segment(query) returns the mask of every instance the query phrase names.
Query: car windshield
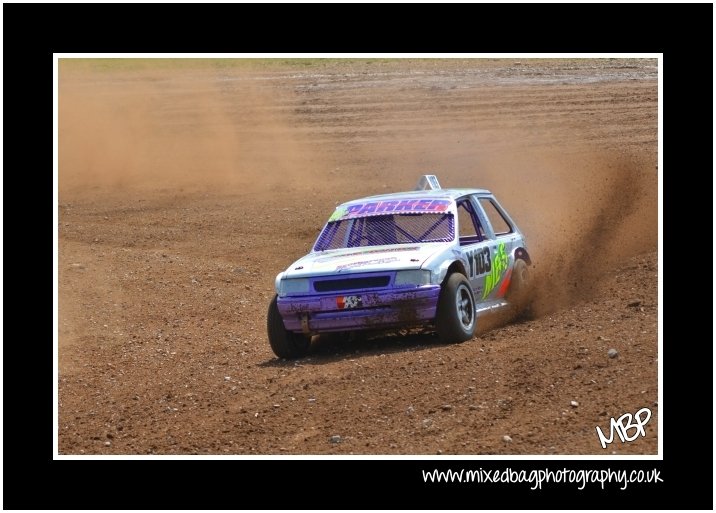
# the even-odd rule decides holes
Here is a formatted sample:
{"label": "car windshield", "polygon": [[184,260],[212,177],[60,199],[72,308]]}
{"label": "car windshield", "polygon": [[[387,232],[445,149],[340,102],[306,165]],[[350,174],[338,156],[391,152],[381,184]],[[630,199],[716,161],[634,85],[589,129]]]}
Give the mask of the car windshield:
{"label": "car windshield", "polygon": [[332,221],[327,223],[317,240],[313,251],[323,251],[333,249],[370,246],[439,242],[446,242],[454,240],[454,221],[452,213],[405,213],[368,216]]}

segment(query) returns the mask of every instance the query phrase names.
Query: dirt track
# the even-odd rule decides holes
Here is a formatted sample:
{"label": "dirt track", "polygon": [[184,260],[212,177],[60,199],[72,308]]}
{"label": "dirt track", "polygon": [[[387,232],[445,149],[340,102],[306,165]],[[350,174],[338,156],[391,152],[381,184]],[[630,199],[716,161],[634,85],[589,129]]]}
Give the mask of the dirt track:
{"label": "dirt track", "polygon": [[[188,66],[111,70],[61,63],[59,117],[59,447],[61,454],[649,454],[657,453],[657,62],[650,60],[493,60],[337,62],[267,66]],[[515,323],[486,322],[474,340],[458,345],[439,345],[432,335],[385,334],[362,341],[319,343],[311,356],[291,363],[275,359],[266,339],[266,313],[276,274],[308,250],[336,203],[362,195],[410,189],[421,174],[435,172],[444,186],[485,187],[496,193],[527,235],[540,286],[533,319]],[[643,438],[601,450],[594,426],[607,430],[609,419],[647,406],[653,413]],[[606,357],[610,347],[620,351],[617,359]]]}

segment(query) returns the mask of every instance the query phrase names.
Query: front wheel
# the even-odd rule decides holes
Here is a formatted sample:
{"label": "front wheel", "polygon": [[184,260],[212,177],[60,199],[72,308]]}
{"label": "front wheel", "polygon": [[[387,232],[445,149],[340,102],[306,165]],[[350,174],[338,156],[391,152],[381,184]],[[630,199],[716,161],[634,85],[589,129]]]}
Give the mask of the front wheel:
{"label": "front wheel", "polygon": [[277,296],[274,297],[269,306],[267,321],[267,329],[270,346],[277,357],[289,359],[298,358],[307,354],[311,343],[311,339],[303,335],[286,330],[277,305]]}
{"label": "front wheel", "polygon": [[452,273],[443,285],[439,297],[437,310],[436,325],[440,341],[446,343],[461,342],[471,339],[474,335],[476,324],[474,295],[470,283],[464,275],[459,273]]}

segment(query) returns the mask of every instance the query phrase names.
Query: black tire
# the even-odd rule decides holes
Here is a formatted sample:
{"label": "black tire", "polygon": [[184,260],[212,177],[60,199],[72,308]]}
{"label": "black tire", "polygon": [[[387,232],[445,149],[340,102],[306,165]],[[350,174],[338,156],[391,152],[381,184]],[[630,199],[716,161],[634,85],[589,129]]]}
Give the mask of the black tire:
{"label": "black tire", "polygon": [[474,335],[476,326],[475,305],[474,295],[470,283],[462,273],[453,273],[445,280],[440,293],[437,309],[436,324],[438,334],[441,342],[446,343],[462,342],[471,339]]}
{"label": "black tire", "polygon": [[521,313],[527,308],[529,301],[531,281],[529,269],[527,263],[521,259],[517,259],[512,269],[511,280],[506,297],[507,301],[511,304],[515,314]]}
{"label": "black tire", "polygon": [[269,306],[267,321],[267,329],[270,346],[275,354],[281,358],[292,359],[302,357],[308,353],[311,343],[311,338],[303,335],[286,330],[277,305],[277,296],[274,297]]}

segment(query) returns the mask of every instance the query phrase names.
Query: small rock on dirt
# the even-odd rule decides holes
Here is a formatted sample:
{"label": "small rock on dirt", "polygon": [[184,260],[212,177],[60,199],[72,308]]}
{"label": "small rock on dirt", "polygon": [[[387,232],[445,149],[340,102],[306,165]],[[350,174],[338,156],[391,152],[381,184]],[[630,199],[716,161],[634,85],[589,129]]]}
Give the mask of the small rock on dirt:
{"label": "small rock on dirt", "polygon": [[577,401],[573,400],[570,403],[570,405],[574,408],[578,407],[579,405],[579,403]]}
{"label": "small rock on dirt", "polygon": [[627,304],[627,307],[637,307],[641,305],[641,301],[637,300],[632,302],[631,302]]}
{"label": "small rock on dirt", "polygon": [[617,350],[613,348],[610,348],[607,353],[608,357],[612,359],[616,358],[619,354]]}
{"label": "small rock on dirt", "polygon": [[341,442],[342,440],[341,436],[337,435],[334,435],[330,437],[330,442],[336,444]]}
{"label": "small rock on dirt", "polygon": [[412,415],[414,412],[414,408],[412,405],[407,408],[406,412],[408,415]]}
{"label": "small rock on dirt", "polygon": [[422,423],[423,428],[427,429],[431,427],[433,424],[433,420],[428,418],[427,418],[423,420]]}
{"label": "small rock on dirt", "polygon": [[453,406],[449,404],[445,404],[441,406],[441,408],[442,410],[447,411],[452,410]]}
{"label": "small rock on dirt", "polygon": [[514,440],[508,435],[504,435],[502,438],[503,442],[508,443],[510,443]]}

